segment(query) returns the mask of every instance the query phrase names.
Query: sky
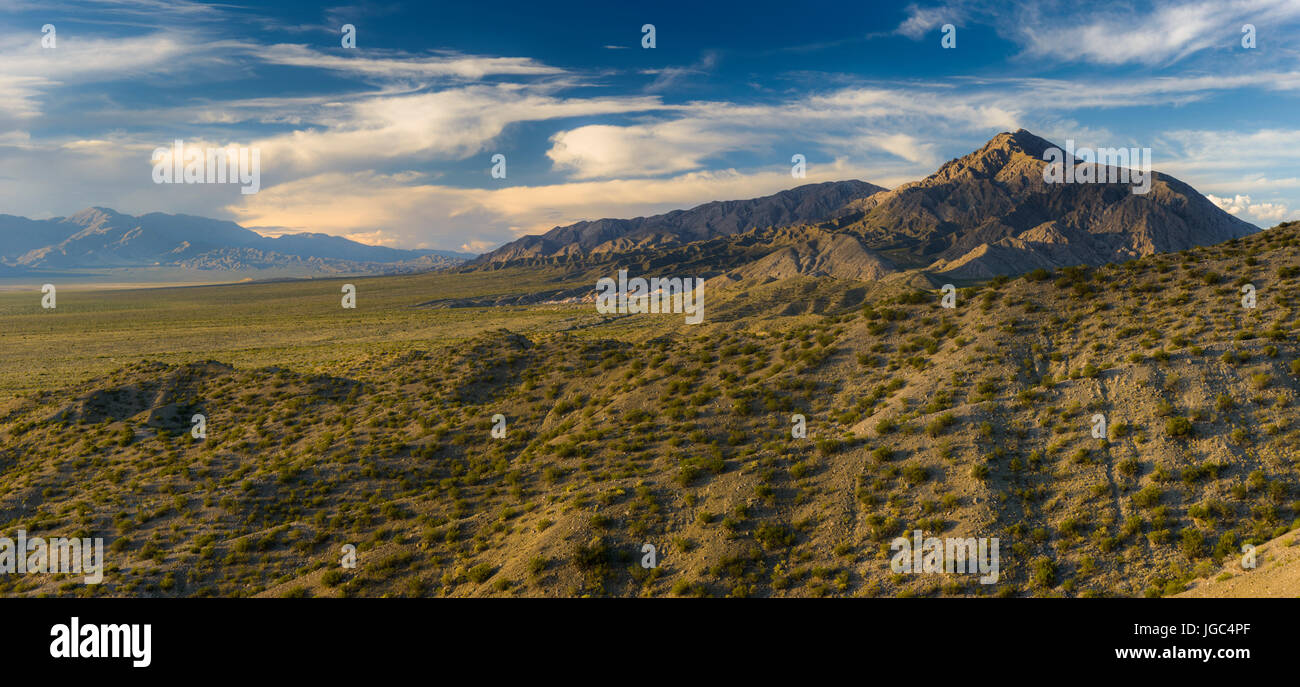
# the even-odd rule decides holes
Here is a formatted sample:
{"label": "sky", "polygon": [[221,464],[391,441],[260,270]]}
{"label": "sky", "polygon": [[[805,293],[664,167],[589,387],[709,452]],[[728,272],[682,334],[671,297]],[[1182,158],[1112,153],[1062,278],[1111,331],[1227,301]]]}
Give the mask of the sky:
{"label": "sky", "polygon": [[[49,219],[97,205],[132,214],[166,211],[229,219],[267,234],[318,231],[381,246],[483,252],[520,236],[585,219],[650,215],[714,200],[758,197],[806,183],[855,178],[888,187],[925,177],[944,162],[976,149],[998,132],[1025,128],[1061,145],[1150,148],[1154,169],[1179,177],[1243,220],[1265,227],[1300,216],[1300,0],[1217,0],[1178,2],[742,2],[523,2],[203,3],[180,0],[0,0],[0,213]],[[154,150],[180,139],[197,149],[235,146],[259,152],[259,192],[242,194],[239,185],[154,183]],[[806,158],[806,178],[791,177],[792,156]]]}

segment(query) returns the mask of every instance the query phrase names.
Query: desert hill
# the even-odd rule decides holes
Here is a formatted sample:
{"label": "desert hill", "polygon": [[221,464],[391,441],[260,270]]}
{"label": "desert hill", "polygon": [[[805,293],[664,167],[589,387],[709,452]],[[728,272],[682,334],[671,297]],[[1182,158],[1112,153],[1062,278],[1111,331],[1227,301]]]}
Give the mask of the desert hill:
{"label": "desert hill", "polygon": [[1190,598],[1300,598],[1300,539],[1292,532],[1260,544],[1254,551],[1255,567],[1242,567],[1242,556],[1228,557],[1222,571],[1215,576],[1187,582],[1188,590],[1175,596]]}
{"label": "desert hill", "polygon": [[[941,308],[935,286],[923,272],[897,272],[872,282],[800,275],[728,290],[709,303],[705,324],[689,326],[676,316],[601,316],[582,303],[459,309],[414,309],[426,284],[475,277],[478,291],[504,293],[528,272],[510,271],[393,278],[359,284],[362,304],[397,289],[417,289],[383,307],[340,312],[333,288],[299,334],[307,343],[278,353],[275,367],[210,362],[202,350],[175,362],[133,362],[107,374],[23,394],[0,407],[0,471],[9,487],[0,497],[0,529],[41,534],[78,531],[108,538],[112,552],[105,584],[92,589],[37,575],[0,579],[3,594],[201,595],[708,595],[712,596],[1167,595],[1215,575],[1242,546],[1286,536],[1300,521],[1300,433],[1294,411],[1300,386],[1300,225],[1291,224],[1220,244],[1108,265],[1047,270],[962,288],[954,309]],[[1000,578],[990,586],[967,576],[898,574],[889,569],[891,540],[916,530],[940,537],[997,537],[1001,543]],[[357,337],[400,317],[435,321],[430,333],[485,317],[515,324],[442,339],[412,338],[341,350],[338,336],[317,343],[322,324],[344,320]],[[41,345],[41,332],[82,322],[77,316],[5,314],[14,345]],[[279,344],[287,334],[245,327],[244,338],[216,360]],[[236,323],[254,314],[262,299],[248,298],[216,311]],[[208,438],[194,441],[182,422],[190,411],[207,414]],[[338,567],[342,545],[358,546],[358,568]],[[658,568],[640,567],[643,544],[657,547]],[[281,295],[316,285],[244,286]],[[1242,307],[1242,286],[1256,288],[1256,308]],[[805,417],[807,437],[793,436],[794,415]],[[505,436],[492,436],[497,414],[505,418]]]}

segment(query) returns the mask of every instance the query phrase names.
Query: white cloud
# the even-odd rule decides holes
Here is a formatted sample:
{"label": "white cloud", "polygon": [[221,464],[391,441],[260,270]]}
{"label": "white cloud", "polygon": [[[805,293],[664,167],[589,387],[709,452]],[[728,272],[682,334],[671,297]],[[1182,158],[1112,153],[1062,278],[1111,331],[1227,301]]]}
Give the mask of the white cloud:
{"label": "white cloud", "polygon": [[221,6],[186,0],[98,0],[92,3],[81,1],[68,2],[59,0],[0,0],[0,9],[9,12],[56,11],[65,15],[75,12],[84,22],[89,17],[127,17],[157,20],[162,19],[191,21],[220,18],[224,10]]}
{"label": "white cloud", "polygon": [[901,133],[896,133],[890,135],[867,137],[871,144],[885,151],[910,162],[922,164],[931,164],[937,161],[936,148],[934,143],[923,142],[912,135]]}
{"label": "white cloud", "polygon": [[[794,151],[826,158],[855,156],[873,164],[884,163],[881,153],[913,163],[915,173],[932,167],[942,160],[937,144],[913,132],[972,134],[974,141],[998,131],[1015,129],[1024,116],[1003,103],[978,94],[956,96],[950,88],[918,84],[908,88],[845,88],[826,94],[790,99],[781,103],[740,105],[726,102],[698,102],[662,108],[674,119],[626,125],[588,125],[554,134],[547,154],[558,170],[569,171],[575,179],[652,176],[701,169],[710,159],[735,151],[787,159]],[[777,146],[801,146],[801,150],[777,151]]]}
{"label": "white cloud", "polygon": [[[1224,199],[1246,198],[1264,196],[1278,199],[1276,205],[1285,208],[1287,204],[1280,202],[1290,195],[1293,201],[1300,187],[1293,151],[1300,145],[1300,129],[1262,129],[1248,132],[1227,130],[1176,130],[1163,133],[1152,146],[1156,169],[1173,175],[1205,193]],[[1263,207],[1254,211],[1243,205],[1241,210],[1265,222],[1269,221],[1279,212],[1275,207]]]}
{"label": "white cloud", "polygon": [[570,117],[630,113],[661,108],[658,98],[641,96],[627,97],[565,98],[548,95],[542,88],[508,84],[478,84],[428,93],[370,98],[326,109],[318,116],[319,127],[306,128],[252,142],[263,150],[263,163],[287,179],[334,169],[372,169],[380,162],[460,159],[483,152],[510,124]]}
{"label": "white cloud", "polygon": [[1300,129],[1281,129],[1271,128],[1247,132],[1203,130],[1176,130],[1167,132],[1161,136],[1162,141],[1170,150],[1170,155],[1175,155],[1179,158],[1192,160],[1199,166],[1225,170],[1258,170],[1263,166],[1294,165],[1296,161],[1295,150],[1300,147]]}
{"label": "white cloud", "polygon": [[1243,215],[1270,223],[1276,223],[1285,220],[1291,213],[1285,204],[1264,202],[1258,203],[1252,201],[1250,196],[1238,194],[1232,197],[1223,198],[1210,194],[1206,194],[1206,198],[1228,213],[1236,216]]}
{"label": "white cloud", "polygon": [[721,131],[702,120],[683,119],[654,124],[629,126],[591,125],[557,133],[551,137],[552,146],[547,154],[557,169],[571,171],[576,179],[627,176],[643,177],[699,169],[706,159],[726,151],[763,144],[759,137],[746,137],[735,131]]}

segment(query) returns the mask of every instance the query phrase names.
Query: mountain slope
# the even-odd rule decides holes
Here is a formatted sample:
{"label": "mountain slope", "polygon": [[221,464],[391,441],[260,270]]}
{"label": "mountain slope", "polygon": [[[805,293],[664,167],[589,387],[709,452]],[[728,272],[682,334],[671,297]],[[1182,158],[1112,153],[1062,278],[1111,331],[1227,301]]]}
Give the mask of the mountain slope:
{"label": "mountain slope", "polygon": [[630,219],[601,219],[555,228],[542,235],[526,236],[482,256],[474,264],[494,266],[527,259],[583,255],[612,254],[629,250],[687,243],[740,233],[754,228],[786,226],[819,222],[833,218],[853,199],[866,197],[886,189],[859,180],[804,185],[769,196],[745,200],[715,201],[686,210],[678,210],[666,214]]}
{"label": "mountain slope", "polygon": [[[1259,229],[1224,212],[1190,186],[1168,175],[1152,171],[1149,192],[1137,195],[1127,183],[1047,183],[1043,180],[1044,154],[1054,144],[1023,130],[998,134],[978,150],[947,163],[925,179],[885,191],[859,181],[804,186],[764,198],[710,204],[655,217],[580,223],[519,239],[468,264],[468,269],[558,261],[581,269],[604,263],[640,264],[659,273],[688,269],[716,273],[728,271],[737,279],[763,281],[794,276],[828,275],[855,280],[873,280],[890,271],[921,268],[947,279],[974,280],[1082,264],[1098,265],[1222,242],[1256,233]],[[836,250],[826,251],[825,231],[839,235]],[[749,265],[736,265],[740,245]],[[680,246],[700,248],[681,252]]]}
{"label": "mountain slope", "polygon": [[1188,590],[1175,596],[1186,598],[1300,598],[1300,545],[1300,537],[1294,531],[1258,545],[1254,553],[1255,567],[1242,567],[1243,555],[1226,558],[1227,562],[1215,576],[1199,579],[1187,583]]}
{"label": "mountain slope", "polygon": [[813,276],[829,276],[845,279],[868,281],[874,280],[894,271],[893,266],[878,256],[865,249],[859,240],[852,236],[844,234],[829,234],[821,237],[811,236],[799,243],[779,248],[761,259],[734,271],[736,278],[751,280],[778,280],[802,275]]}
{"label": "mountain slope", "polygon": [[0,262],[8,258],[13,258],[34,250],[60,242],[70,235],[74,229],[60,223],[46,220],[35,220],[24,217],[11,215],[0,215]]}
{"label": "mountain slope", "polygon": [[978,151],[947,163],[929,177],[875,197],[845,229],[863,236],[869,248],[880,251],[905,266],[927,268],[962,278],[986,278],[999,274],[1017,274],[1041,267],[1106,263],[1214,244],[1255,233],[1259,229],[1224,212],[1184,182],[1155,171],[1148,194],[1134,194],[1129,185],[1092,183],[1050,184],[1043,181],[1044,152],[1054,145],[1024,130],[997,135]]}
{"label": "mountain slope", "polygon": [[86,209],[68,217],[48,220],[71,232],[60,241],[17,256],[16,263],[24,266],[57,268],[94,266],[101,267],[134,266],[173,262],[196,256],[204,252],[224,247],[253,247],[263,238],[231,222],[184,215],[168,215],[152,213],[139,217],[122,214],[110,209],[96,207]]}

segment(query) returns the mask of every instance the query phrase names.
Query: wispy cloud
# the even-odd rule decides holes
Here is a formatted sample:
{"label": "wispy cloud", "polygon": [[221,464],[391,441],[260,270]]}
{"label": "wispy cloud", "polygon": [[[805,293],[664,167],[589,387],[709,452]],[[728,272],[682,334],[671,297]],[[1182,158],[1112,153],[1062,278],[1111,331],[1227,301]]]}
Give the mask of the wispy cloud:
{"label": "wispy cloud", "polygon": [[327,53],[298,44],[277,44],[259,50],[259,59],[269,64],[286,65],[315,69],[322,69],[364,76],[394,79],[455,77],[459,79],[476,80],[495,75],[534,76],[563,74],[565,70],[545,65],[529,58],[476,56],[453,53],[431,56],[420,56],[395,53],[386,57],[358,57]]}
{"label": "wispy cloud", "polygon": [[948,5],[927,7],[913,4],[906,9],[907,18],[896,28],[896,33],[903,35],[914,40],[919,40],[945,24],[957,24],[966,18],[966,10],[958,5]]}
{"label": "wispy cloud", "polygon": [[649,92],[660,92],[675,88],[680,88],[684,82],[693,77],[697,77],[708,73],[714,68],[718,61],[718,55],[714,52],[707,52],[697,61],[689,66],[679,67],[669,67],[641,70],[643,74],[655,75],[655,79],[644,89]]}
{"label": "wispy cloud", "polygon": [[1300,18],[1300,4],[1292,0],[1202,0],[1198,2],[1156,2],[1142,10],[1127,4],[1107,4],[1102,12],[1094,5],[1077,5],[1071,10],[1052,12],[1063,9],[1061,5],[1050,4],[1047,11],[1032,5],[1005,26],[1023,45],[1025,55],[1031,58],[1110,65],[1131,64],[1158,65],[1175,63],[1201,51],[1239,49],[1243,25],[1250,23],[1266,33],[1263,41],[1278,41],[1284,34],[1272,29]]}
{"label": "wispy cloud", "polygon": [[180,31],[161,31],[139,36],[113,39],[56,33],[56,48],[43,48],[40,41],[42,34],[33,30],[26,34],[7,34],[0,37],[0,95],[0,116],[31,117],[41,114],[40,98],[54,88],[132,79],[151,75],[172,74],[204,64],[211,65],[228,59],[219,43],[201,44],[190,34]]}

